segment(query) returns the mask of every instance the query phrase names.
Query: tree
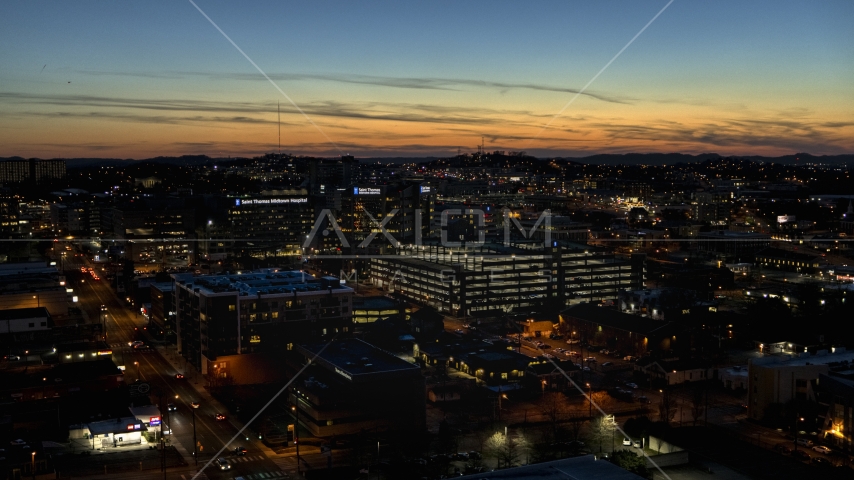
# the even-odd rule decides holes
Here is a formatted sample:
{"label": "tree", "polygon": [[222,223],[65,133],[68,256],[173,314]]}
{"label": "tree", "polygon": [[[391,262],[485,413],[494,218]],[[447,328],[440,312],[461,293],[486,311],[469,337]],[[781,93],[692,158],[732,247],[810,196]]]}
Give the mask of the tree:
{"label": "tree", "polygon": [[674,418],[677,411],[677,402],[675,396],[671,394],[668,390],[663,390],[661,400],[659,404],[659,411],[660,421],[667,423],[670,423]]}
{"label": "tree", "polygon": [[693,425],[696,426],[698,419],[703,416],[705,409],[707,391],[706,388],[698,386],[694,388],[691,401],[691,413],[693,421]]}
{"label": "tree", "polygon": [[559,425],[562,423],[567,416],[569,412],[567,401],[561,393],[555,392],[549,392],[545,397],[541,403],[544,415],[548,418],[552,427],[552,435],[557,438]]}
{"label": "tree", "polygon": [[616,427],[617,426],[613,416],[603,416],[591,422],[589,435],[591,442],[598,442],[600,454],[603,450],[603,445],[604,441],[609,440],[613,441],[615,433]]}
{"label": "tree", "polygon": [[487,440],[487,450],[491,456],[497,460],[498,464],[498,468],[508,468],[516,465],[524,449],[527,448],[527,443],[524,438],[520,436],[514,437],[497,432]]}
{"label": "tree", "polygon": [[629,450],[622,450],[614,451],[611,456],[611,462],[620,467],[628,471],[643,477],[648,477],[649,473],[646,466],[646,459]]}

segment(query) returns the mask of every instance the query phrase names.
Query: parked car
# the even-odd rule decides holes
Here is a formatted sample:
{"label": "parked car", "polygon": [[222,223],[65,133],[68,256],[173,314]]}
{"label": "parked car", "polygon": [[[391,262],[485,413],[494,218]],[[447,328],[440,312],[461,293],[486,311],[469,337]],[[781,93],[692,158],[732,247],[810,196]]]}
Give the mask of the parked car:
{"label": "parked car", "polygon": [[468,454],[470,459],[482,459],[482,456],[480,452],[474,451],[469,451]]}
{"label": "parked car", "polygon": [[580,340],[576,339],[570,339],[566,340],[566,343],[570,345],[579,344],[580,342]]}
{"label": "parked car", "polygon": [[779,452],[785,455],[787,455],[791,454],[792,450],[791,448],[790,448],[784,444],[779,444],[775,445],[774,450]]}
{"label": "parked car", "polygon": [[813,446],[812,449],[814,451],[825,454],[831,454],[832,450],[831,449],[827,447],[822,445],[817,445],[819,446]]}
{"label": "parked car", "polygon": [[813,442],[811,440],[804,438],[798,438],[795,443],[800,446],[811,447],[813,446]]}
{"label": "parked car", "polygon": [[627,438],[624,438],[623,442],[623,446],[632,446],[632,442],[631,439]]}
{"label": "parked car", "polygon": [[20,359],[21,358],[17,355],[8,355],[4,357],[5,360],[10,361],[19,361]]}
{"label": "parked car", "polygon": [[638,387],[638,385],[630,382],[625,384],[626,386],[633,389],[637,389]]}
{"label": "parked car", "polygon": [[469,454],[466,452],[458,452],[454,457],[455,460],[458,460],[465,461],[469,459]]}
{"label": "parked car", "polygon": [[609,361],[606,361],[601,364],[602,367],[609,367],[613,365],[613,363]]}
{"label": "parked car", "polygon": [[792,455],[801,460],[809,461],[811,457],[806,451],[802,450],[794,450]]}
{"label": "parked car", "polygon": [[810,458],[810,463],[815,465],[824,466],[833,466],[833,463],[827,459],[823,457],[817,456]]}
{"label": "parked car", "polygon": [[633,361],[634,359],[634,357],[630,355],[623,357],[623,360],[626,361]]}

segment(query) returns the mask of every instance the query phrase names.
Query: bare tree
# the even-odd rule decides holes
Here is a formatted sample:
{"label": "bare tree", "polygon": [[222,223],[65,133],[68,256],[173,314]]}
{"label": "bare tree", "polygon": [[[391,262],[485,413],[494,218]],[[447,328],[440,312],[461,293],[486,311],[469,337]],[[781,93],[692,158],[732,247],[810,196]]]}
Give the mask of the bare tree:
{"label": "bare tree", "polygon": [[491,456],[495,458],[498,462],[498,468],[507,468],[516,465],[522,454],[524,449],[527,448],[527,443],[524,437],[518,436],[504,435],[503,433],[497,432],[487,440],[487,448]]}
{"label": "bare tree", "polygon": [[705,411],[706,393],[706,386],[694,388],[691,401],[691,413],[693,420],[693,425],[696,426],[697,422],[703,415]]}
{"label": "bare tree", "polygon": [[591,421],[589,435],[591,442],[597,442],[599,445],[600,454],[603,450],[603,443],[607,440],[613,440],[614,433],[616,429],[616,423],[613,416],[602,416]]}
{"label": "bare tree", "polygon": [[549,392],[542,401],[542,407],[543,413],[549,421],[552,427],[552,432],[555,437],[557,437],[559,427],[563,422],[569,413],[569,408],[568,403],[563,395],[558,392]]}
{"label": "bare tree", "polygon": [[660,420],[663,422],[670,423],[674,418],[677,411],[677,401],[674,395],[673,395],[667,390],[663,390],[661,400],[659,404],[659,410]]}

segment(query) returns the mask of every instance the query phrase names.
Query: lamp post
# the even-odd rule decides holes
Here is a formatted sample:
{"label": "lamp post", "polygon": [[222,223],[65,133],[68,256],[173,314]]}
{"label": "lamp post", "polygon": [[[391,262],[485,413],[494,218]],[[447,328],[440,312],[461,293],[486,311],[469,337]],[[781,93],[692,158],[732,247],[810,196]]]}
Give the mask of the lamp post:
{"label": "lamp post", "polygon": [[294,433],[294,443],[296,447],[297,465],[297,476],[300,476],[300,456],[299,452],[298,429],[298,409],[296,404],[291,407],[292,413],[293,411],[295,416]]}
{"label": "lamp post", "polygon": [[141,377],[140,376],[140,369],[139,362],[137,361],[135,361],[134,364],[136,366],[137,374],[137,379],[138,381]]}
{"label": "lamp post", "polygon": [[546,383],[547,383],[545,379],[541,381],[542,389],[542,394],[543,398],[544,398]]}
{"label": "lamp post", "polygon": [[589,416],[592,420],[592,388],[590,383],[585,384],[588,388],[588,392],[589,412]]}
{"label": "lamp post", "polygon": [[799,421],[803,423],[804,419],[805,418],[797,416],[795,420],[794,431],[794,451],[797,451],[798,443],[798,437]]}
{"label": "lamp post", "polygon": [[31,464],[32,478],[35,479],[35,460],[36,452],[32,452],[31,455]]}
{"label": "lamp post", "polygon": [[104,340],[106,343],[107,339],[107,329],[106,324],[107,308],[105,305],[101,305],[102,321],[104,336]]}
{"label": "lamp post", "polygon": [[196,402],[194,402],[190,404],[191,406],[192,417],[193,433],[193,454],[195,466],[198,466],[197,451],[196,427],[195,422],[195,411],[201,406]]}

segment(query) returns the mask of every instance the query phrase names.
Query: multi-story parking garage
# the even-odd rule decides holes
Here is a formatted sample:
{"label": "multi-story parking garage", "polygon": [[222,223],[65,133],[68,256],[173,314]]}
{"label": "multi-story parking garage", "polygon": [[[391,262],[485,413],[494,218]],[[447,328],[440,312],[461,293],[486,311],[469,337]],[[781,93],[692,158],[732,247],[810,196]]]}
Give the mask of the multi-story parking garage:
{"label": "multi-story parking garage", "polygon": [[372,258],[370,268],[371,281],[376,285],[422,305],[429,305],[440,311],[459,316],[484,316],[545,305],[562,306],[576,302],[616,298],[618,291],[643,288],[645,273],[645,254],[635,254],[630,257],[621,257],[603,248],[568,242],[554,242],[553,246],[544,248],[539,244],[521,242],[508,245],[489,243],[475,247],[412,246],[401,249],[397,255]]}

